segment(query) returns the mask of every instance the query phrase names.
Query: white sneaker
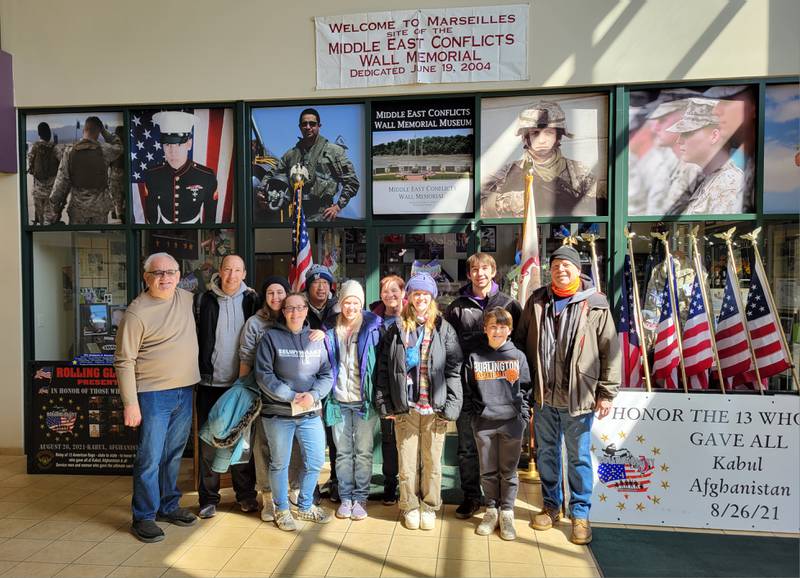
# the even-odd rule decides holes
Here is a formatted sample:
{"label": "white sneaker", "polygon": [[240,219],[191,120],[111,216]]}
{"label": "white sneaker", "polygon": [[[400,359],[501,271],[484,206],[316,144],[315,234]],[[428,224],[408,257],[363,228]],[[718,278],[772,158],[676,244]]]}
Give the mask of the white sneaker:
{"label": "white sneaker", "polygon": [[492,534],[498,526],[498,512],[497,508],[488,508],[487,506],[482,520],[476,530],[476,534],[483,536],[487,536]]}
{"label": "white sneaker", "polygon": [[411,530],[415,530],[419,529],[420,525],[420,509],[413,509],[405,512],[404,517],[404,524],[407,529]]}
{"label": "white sneaker", "polygon": [[504,540],[515,540],[517,536],[514,524],[514,510],[502,510],[500,513],[499,523],[500,529],[500,537]]}
{"label": "white sneaker", "polygon": [[261,492],[262,500],[262,507],[260,516],[263,522],[268,522],[274,521],[274,505],[272,500],[271,493],[267,492]]}
{"label": "white sneaker", "polygon": [[436,516],[436,512],[433,510],[426,509],[421,512],[420,522],[419,527],[423,530],[433,530],[435,526]]}

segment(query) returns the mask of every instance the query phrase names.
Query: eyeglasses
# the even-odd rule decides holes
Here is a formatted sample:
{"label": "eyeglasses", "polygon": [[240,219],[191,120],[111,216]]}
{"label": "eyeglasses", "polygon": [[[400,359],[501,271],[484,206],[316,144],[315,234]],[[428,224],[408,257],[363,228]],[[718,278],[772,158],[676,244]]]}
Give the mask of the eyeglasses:
{"label": "eyeglasses", "polygon": [[165,277],[173,277],[180,271],[177,269],[169,269],[165,270],[158,270],[148,271],[147,273],[152,275],[158,278]]}
{"label": "eyeglasses", "polygon": [[302,312],[308,309],[308,306],[304,305],[300,306],[292,306],[284,307],[283,310],[286,313]]}
{"label": "eyeglasses", "polygon": [[319,124],[315,121],[304,121],[300,122],[300,127],[307,127],[305,126],[311,127],[315,127]]}

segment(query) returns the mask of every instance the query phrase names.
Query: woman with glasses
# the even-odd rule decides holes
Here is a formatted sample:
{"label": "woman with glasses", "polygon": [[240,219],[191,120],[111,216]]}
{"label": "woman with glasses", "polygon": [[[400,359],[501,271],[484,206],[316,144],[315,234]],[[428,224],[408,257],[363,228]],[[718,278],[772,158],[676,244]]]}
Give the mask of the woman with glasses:
{"label": "woman with glasses", "polygon": [[338,295],[341,311],[336,318],[335,326],[326,333],[326,344],[333,373],[333,389],[325,403],[325,424],[331,426],[337,452],[335,466],[341,503],[336,513],[337,517],[363,521],[367,516],[367,502],[372,474],[373,442],[378,416],[374,407],[373,384],[376,350],[383,321],[379,316],[364,310],[365,299],[364,290],[356,280],[349,280],[341,285]]}
{"label": "woman with glasses", "polygon": [[330,521],[330,514],[322,508],[313,504],[314,489],[325,458],[325,435],[321,415],[321,403],[331,390],[333,377],[324,342],[311,340],[311,331],[306,322],[308,304],[306,296],[300,293],[290,293],[283,302],[282,310],[283,318],[265,333],[258,346],[255,359],[255,376],[262,393],[262,421],[269,447],[269,469],[276,524],[283,531],[295,531],[296,526],[289,508],[289,495],[288,471],[293,440],[297,439],[303,457],[297,515],[298,519],[324,524]]}
{"label": "woman with glasses", "polygon": [[406,294],[409,298],[403,309],[398,322],[390,328],[381,342],[376,393],[376,404],[382,416],[394,415],[399,463],[400,508],[403,512],[405,526],[409,529],[434,530],[436,513],[441,506],[441,459],[448,422],[458,419],[462,404],[462,392],[460,376],[462,355],[455,329],[440,315],[435,299],[439,293],[433,276],[421,272],[411,277],[406,285]]}

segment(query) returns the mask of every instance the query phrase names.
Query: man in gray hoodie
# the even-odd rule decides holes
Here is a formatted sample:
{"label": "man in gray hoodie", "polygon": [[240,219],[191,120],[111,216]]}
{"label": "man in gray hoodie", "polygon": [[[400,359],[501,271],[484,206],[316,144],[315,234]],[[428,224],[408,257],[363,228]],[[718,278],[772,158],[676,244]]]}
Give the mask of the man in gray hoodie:
{"label": "man in gray hoodie", "polygon": [[[244,283],[246,273],[244,261],[238,255],[228,255],[222,260],[219,273],[214,274],[210,283],[210,289],[196,298],[195,308],[197,320],[201,380],[197,389],[197,402],[198,424],[203,425],[216,401],[226,392],[239,376],[239,347],[240,335],[245,321],[257,311],[261,305],[258,293]],[[214,517],[220,499],[219,489],[220,483],[219,474],[211,469],[216,449],[201,441],[199,502],[200,506],[199,517],[204,518]],[[245,513],[259,510],[255,485],[255,470],[252,456],[248,463],[231,466],[231,475],[237,501]]]}

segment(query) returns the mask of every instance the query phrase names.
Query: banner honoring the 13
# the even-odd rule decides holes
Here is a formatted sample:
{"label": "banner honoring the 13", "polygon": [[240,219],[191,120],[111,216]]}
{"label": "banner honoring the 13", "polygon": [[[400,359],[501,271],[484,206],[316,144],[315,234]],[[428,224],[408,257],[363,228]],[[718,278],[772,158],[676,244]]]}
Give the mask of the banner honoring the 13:
{"label": "banner honoring the 13", "polygon": [[528,4],[516,5],[407,10],[366,13],[315,18],[316,34],[317,89],[331,89],[405,84],[523,80],[528,79]]}

